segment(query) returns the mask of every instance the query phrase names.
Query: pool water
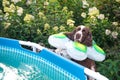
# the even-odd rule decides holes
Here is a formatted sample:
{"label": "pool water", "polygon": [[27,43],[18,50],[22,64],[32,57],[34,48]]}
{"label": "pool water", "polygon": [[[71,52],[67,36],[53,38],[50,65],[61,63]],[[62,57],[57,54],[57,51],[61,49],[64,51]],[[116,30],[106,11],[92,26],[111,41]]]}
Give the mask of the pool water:
{"label": "pool water", "polygon": [[[42,63],[41,61],[41,64],[35,64],[39,62],[38,61],[34,61],[28,57],[29,58],[23,57],[23,56],[21,52],[20,53],[18,49],[18,51],[13,51],[12,49],[10,50],[2,50],[0,53],[0,80],[9,80],[7,79],[12,80],[52,80],[51,78],[47,76],[44,72],[44,69],[47,69],[45,68],[41,65]],[[19,55],[19,56],[16,55],[20,54]]]}
{"label": "pool water", "polygon": [[[44,60],[43,60],[40,58],[37,59],[37,56],[31,54],[31,55],[29,55],[30,57],[27,56],[27,54],[26,56],[24,52],[19,51],[21,50],[11,49],[1,49],[0,54],[0,80],[9,80],[7,79],[14,80],[54,80],[52,79],[45,74],[45,69],[47,72],[46,68],[47,70],[46,64],[44,64]],[[28,54],[29,54],[31,53],[25,53]],[[34,60],[35,59],[37,60]]]}
{"label": "pool water", "polygon": [[47,77],[49,76],[47,76],[43,73],[41,72],[39,68],[24,64],[20,63],[22,64],[18,66],[20,67],[15,68],[17,67],[6,64],[0,63],[0,80],[8,80],[8,79],[12,80],[10,79],[15,80],[51,80],[51,79]]}
{"label": "pool water", "polygon": [[38,54],[33,53],[29,51],[26,51],[15,48],[7,47],[0,46],[0,80],[9,80],[7,79],[14,80],[80,80],[79,78],[66,71],[60,67],[39,56],[37,56]]}

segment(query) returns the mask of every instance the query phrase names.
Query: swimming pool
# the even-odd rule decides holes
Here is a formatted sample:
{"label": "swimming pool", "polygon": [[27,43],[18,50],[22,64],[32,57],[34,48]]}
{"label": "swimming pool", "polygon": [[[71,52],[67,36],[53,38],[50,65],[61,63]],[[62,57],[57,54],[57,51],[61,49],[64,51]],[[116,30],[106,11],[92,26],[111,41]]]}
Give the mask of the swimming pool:
{"label": "swimming pool", "polygon": [[[21,41],[13,39],[11,39],[0,37],[0,78],[3,80],[7,80],[8,78],[14,80],[49,80],[86,80],[86,75],[92,74],[96,77],[101,78],[103,80],[108,80],[108,79],[101,75],[97,74],[96,73],[89,70],[84,67],[73,62],[60,56],[59,56],[53,52],[41,46],[31,42]],[[33,51],[25,49],[22,46],[21,48],[21,44],[24,45],[32,46],[33,47]],[[34,52],[36,51],[35,49],[37,48],[41,50],[39,53]]]}

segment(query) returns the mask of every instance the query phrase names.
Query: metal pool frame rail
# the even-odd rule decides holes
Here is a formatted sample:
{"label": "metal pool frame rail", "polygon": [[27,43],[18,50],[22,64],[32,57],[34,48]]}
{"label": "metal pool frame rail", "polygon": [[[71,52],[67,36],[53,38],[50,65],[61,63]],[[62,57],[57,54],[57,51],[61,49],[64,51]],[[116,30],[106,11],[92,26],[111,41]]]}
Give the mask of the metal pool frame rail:
{"label": "metal pool frame rail", "polygon": [[[15,47],[19,49],[26,50],[28,49],[24,49],[20,46],[22,45],[29,46],[33,48],[33,51],[30,51],[36,54],[41,57],[46,59],[51,62],[57,65],[58,66],[59,66],[68,72],[77,77],[81,80],[86,80],[86,76],[85,75],[91,76],[92,77],[98,80],[109,80],[109,79],[102,75],[87,68],[83,66],[79,65],[78,64],[67,59],[60,56],[59,56],[53,52],[44,47],[43,47],[40,45],[32,42],[26,41],[17,40],[8,38],[0,37],[0,45],[8,46],[13,47]],[[41,51],[39,52],[38,54],[37,49]]]}

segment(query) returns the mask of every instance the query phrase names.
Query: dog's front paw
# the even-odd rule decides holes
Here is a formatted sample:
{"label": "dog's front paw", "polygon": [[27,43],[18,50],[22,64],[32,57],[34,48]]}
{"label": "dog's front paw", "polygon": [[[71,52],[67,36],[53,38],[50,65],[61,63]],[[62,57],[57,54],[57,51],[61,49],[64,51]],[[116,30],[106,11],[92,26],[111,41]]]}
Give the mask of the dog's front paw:
{"label": "dog's front paw", "polygon": [[71,59],[66,50],[64,49],[56,49],[55,52],[59,55],[69,59]]}

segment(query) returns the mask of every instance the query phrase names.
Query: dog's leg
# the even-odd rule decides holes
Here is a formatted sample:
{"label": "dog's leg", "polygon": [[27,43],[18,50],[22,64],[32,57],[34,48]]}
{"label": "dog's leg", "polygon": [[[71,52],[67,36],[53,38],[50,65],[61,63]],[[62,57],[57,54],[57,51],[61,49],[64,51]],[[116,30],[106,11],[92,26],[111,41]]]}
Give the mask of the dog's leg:
{"label": "dog's leg", "polygon": [[59,55],[64,57],[68,59],[71,59],[66,50],[67,49],[56,49],[55,52]]}
{"label": "dog's leg", "polygon": [[[90,70],[91,68],[91,70],[96,72],[96,69],[95,62],[92,62],[91,65]],[[91,77],[90,76],[88,80],[95,80],[95,79]]]}

